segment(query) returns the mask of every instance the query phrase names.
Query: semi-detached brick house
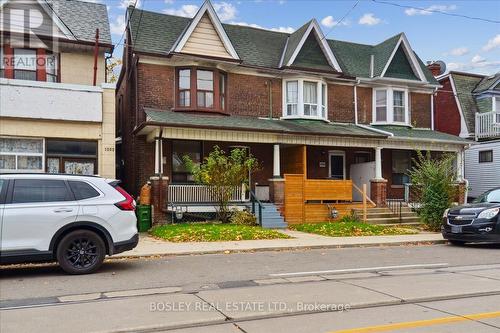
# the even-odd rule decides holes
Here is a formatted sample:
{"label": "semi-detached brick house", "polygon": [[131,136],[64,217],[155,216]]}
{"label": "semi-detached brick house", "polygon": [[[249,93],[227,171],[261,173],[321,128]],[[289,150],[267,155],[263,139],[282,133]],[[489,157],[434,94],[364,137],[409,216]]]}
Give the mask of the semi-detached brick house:
{"label": "semi-detached brick house", "polygon": [[[117,128],[121,165],[121,175],[129,191],[137,194],[141,185],[153,176],[161,176],[169,190],[162,193],[160,206],[164,211],[175,210],[177,204],[185,208],[194,201],[203,201],[206,192],[192,183],[193,179],[182,163],[182,156],[187,155],[200,162],[216,144],[227,150],[233,147],[246,147],[261,163],[261,169],[251,176],[250,186],[259,198],[283,205],[288,223],[306,220],[321,220],[327,218],[326,203],[349,207],[361,198],[358,189],[365,183],[375,204],[384,205],[387,198],[403,198],[408,169],[416,149],[457,153],[458,177],[462,179],[462,159],[465,141],[458,137],[433,130],[433,94],[439,84],[411,47],[405,35],[401,33],[375,45],[365,45],[326,38],[315,20],[310,21],[291,34],[222,23],[207,0],[192,19],[129,8],[127,12],[128,25],[122,72],[117,87]],[[302,210],[291,215],[294,205]]]}

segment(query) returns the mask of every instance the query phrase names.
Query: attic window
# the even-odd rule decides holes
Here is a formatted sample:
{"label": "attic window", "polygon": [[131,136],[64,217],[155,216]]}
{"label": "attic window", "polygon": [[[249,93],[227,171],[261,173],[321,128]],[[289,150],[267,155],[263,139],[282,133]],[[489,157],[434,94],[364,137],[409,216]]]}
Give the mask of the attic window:
{"label": "attic window", "polygon": [[283,118],[299,118],[320,119],[327,120],[327,85],[323,81],[307,79],[293,79],[291,80],[285,80],[283,84],[283,94],[284,98],[283,105]]}

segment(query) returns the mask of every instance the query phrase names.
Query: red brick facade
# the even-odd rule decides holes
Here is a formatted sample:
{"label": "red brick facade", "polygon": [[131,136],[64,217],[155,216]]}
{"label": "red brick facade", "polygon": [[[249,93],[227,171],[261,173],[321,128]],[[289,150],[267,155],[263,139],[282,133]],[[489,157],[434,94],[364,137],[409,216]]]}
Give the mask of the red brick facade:
{"label": "red brick facade", "polygon": [[416,93],[412,92],[410,95],[410,105],[411,119],[411,123],[414,127],[421,128],[431,128],[431,101],[432,95],[428,94]]}
{"label": "red brick facade", "polygon": [[354,112],[354,90],[353,86],[347,85],[342,85],[328,84],[328,116],[329,120],[337,122],[348,122],[352,123],[355,121]]}
{"label": "red brick facade", "polygon": [[440,81],[442,88],[439,88],[435,97],[435,129],[439,131],[455,135],[459,135],[461,130],[461,118],[454,94],[452,92],[452,86],[449,77]]}

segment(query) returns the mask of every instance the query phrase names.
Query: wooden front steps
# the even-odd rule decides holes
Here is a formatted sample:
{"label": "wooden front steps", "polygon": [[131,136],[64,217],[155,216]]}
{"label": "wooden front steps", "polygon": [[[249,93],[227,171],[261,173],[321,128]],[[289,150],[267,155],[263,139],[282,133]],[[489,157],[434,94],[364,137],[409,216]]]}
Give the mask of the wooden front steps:
{"label": "wooden front steps", "polygon": [[[381,225],[392,225],[396,224],[409,225],[417,225],[421,224],[420,219],[416,213],[412,211],[410,207],[401,207],[401,219],[398,214],[393,213],[389,208],[385,207],[378,207],[376,208],[371,208],[367,209],[367,223]],[[364,217],[363,216],[363,209],[353,209],[353,213],[360,218]]]}

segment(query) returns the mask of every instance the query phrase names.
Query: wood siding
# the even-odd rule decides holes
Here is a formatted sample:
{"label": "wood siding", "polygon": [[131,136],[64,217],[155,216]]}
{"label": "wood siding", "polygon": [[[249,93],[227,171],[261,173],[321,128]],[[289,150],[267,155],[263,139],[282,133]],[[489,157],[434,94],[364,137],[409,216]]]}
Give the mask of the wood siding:
{"label": "wood siding", "polygon": [[[500,187],[500,141],[488,143],[483,143],[471,146],[471,148],[465,150],[465,177],[469,182],[469,191],[468,196],[475,197],[486,191],[495,187]],[[491,150],[493,151],[493,162],[479,163],[479,152]]]}
{"label": "wood siding", "polygon": [[208,56],[228,58],[232,58],[230,54],[227,51],[221,39],[207,14],[205,14],[201,19],[182,49],[182,53],[198,54]]}

